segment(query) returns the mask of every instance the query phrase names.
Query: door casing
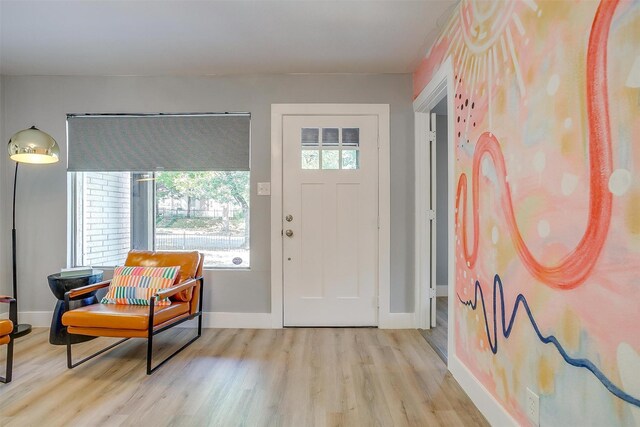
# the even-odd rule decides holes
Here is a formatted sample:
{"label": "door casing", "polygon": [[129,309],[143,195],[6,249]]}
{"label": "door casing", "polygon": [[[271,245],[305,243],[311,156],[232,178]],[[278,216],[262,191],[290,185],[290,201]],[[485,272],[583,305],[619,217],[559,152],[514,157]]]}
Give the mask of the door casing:
{"label": "door casing", "polygon": [[282,234],[283,208],[283,117],[299,115],[375,115],[378,119],[378,215],[379,219],[378,236],[378,328],[390,328],[395,326],[390,311],[390,129],[388,104],[272,104],[271,109],[271,308],[272,328],[282,328],[284,319],[283,292],[283,238]]}
{"label": "door casing", "polygon": [[[427,212],[429,208],[429,194],[432,188],[435,192],[435,176],[431,180],[429,150],[429,124],[431,111],[446,95],[449,100],[447,104],[448,130],[448,205],[450,216],[455,212],[454,201],[455,168],[454,119],[454,84],[453,66],[449,57],[435,73],[430,82],[414,101],[415,123],[415,228],[416,235],[415,244],[415,300],[416,328],[430,329],[432,315],[435,316],[431,309],[432,305],[429,299],[429,289],[435,285],[430,265],[432,246]],[[455,292],[455,221],[450,220],[448,224],[448,314],[448,366],[455,355],[454,303],[457,299]]]}

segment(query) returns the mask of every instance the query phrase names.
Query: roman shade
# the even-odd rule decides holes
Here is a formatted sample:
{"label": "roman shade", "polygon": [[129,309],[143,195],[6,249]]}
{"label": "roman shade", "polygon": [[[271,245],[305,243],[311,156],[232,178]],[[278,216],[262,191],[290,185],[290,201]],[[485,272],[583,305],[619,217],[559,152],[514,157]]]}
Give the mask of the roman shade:
{"label": "roman shade", "polygon": [[201,114],[67,114],[68,160],[68,171],[80,172],[101,171],[129,171],[142,172],[162,170],[173,171],[225,170],[236,171],[250,169],[250,113],[209,113]]}

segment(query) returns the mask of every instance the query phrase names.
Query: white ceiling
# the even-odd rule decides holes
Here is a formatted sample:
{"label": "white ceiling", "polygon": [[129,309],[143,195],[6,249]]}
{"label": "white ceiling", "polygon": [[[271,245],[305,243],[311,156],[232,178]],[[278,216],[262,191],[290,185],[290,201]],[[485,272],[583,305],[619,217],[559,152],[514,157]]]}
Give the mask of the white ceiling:
{"label": "white ceiling", "polygon": [[197,75],[285,73],[404,73],[413,71],[446,21],[456,0],[386,1],[362,0],[237,0],[233,1],[149,0],[66,0],[62,1],[0,0],[0,73],[8,75]]}

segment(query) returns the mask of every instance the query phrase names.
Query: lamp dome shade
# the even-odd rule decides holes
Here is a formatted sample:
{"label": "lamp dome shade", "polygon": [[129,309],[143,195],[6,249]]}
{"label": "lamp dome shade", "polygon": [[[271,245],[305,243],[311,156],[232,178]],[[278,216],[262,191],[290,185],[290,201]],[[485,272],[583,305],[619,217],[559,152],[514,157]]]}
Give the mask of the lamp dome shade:
{"label": "lamp dome shade", "polygon": [[9,141],[8,146],[8,151],[11,159],[18,162],[44,164],[58,162],[59,158],[59,147],[56,141],[48,134],[32,126],[31,128],[20,131],[14,134]]}

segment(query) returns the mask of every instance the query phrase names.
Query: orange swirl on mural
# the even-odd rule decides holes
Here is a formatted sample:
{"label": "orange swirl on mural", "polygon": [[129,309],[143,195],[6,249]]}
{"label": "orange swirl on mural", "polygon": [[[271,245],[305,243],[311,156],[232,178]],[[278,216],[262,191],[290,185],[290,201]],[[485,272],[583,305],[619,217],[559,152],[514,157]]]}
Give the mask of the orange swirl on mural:
{"label": "orange swirl on mural", "polygon": [[516,221],[504,159],[498,139],[491,132],[485,132],[479,137],[475,150],[472,169],[473,181],[472,195],[473,211],[473,249],[469,250],[467,236],[467,176],[463,173],[459,178],[456,197],[456,225],[460,227],[459,216],[461,199],[463,217],[461,230],[464,255],[469,267],[473,267],[477,260],[479,239],[479,176],[482,157],[486,155],[490,157],[495,167],[500,188],[500,203],[506,219],[509,232],[517,253],[527,269],[534,277],[550,287],[561,289],[571,289],[583,284],[593,268],[602,250],[608,234],[611,220],[612,202],[612,195],[608,189],[608,181],[612,171],[612,152],[608,104],[607,75],[607,45],[610,26],[619,0],[601,2],[594,18],[588,44],[586,81],[589,148],[589,176],[590,186],[588,223],[584,234],[575,248],[560,260],[558,264],[549,266],[542,265],[533,255],[524,241]]}

